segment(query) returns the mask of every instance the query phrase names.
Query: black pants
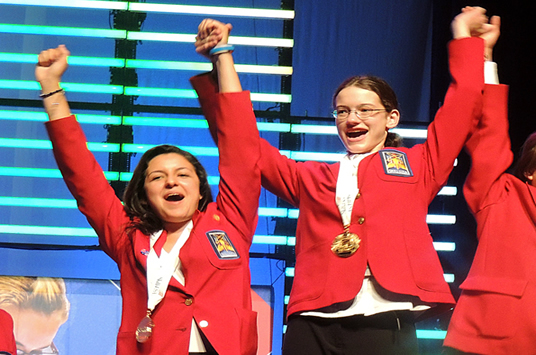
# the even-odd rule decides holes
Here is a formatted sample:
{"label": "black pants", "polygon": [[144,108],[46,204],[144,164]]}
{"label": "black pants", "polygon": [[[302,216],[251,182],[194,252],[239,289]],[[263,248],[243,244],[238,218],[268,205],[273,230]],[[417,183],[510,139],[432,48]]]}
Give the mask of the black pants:
{"label": "black pants", "polygon": [[413,314],[409,311],[392,311],[369,316],[358,315],[349,317],[330,319],[307,316],[291,316],[289,319],[283,345],[283,355],[359,355],[363,354],[378,355],[402,354],[413,355],[418,354],[418,346]]}

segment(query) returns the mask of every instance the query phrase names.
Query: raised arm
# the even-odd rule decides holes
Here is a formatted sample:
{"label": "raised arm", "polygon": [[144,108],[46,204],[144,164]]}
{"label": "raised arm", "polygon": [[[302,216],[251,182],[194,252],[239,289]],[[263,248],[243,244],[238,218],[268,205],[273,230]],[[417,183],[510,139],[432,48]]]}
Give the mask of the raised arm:
{"label": "raised arm", "polygon": [[[244,237],[250,242],[256,227],[256,222],[260,192],[260,174],[258,162],[260,156],[259,137],[249,92],[242,90],[238,75],[235,70],[231,47],[227,43],[229,32],[233,26],[229,24],[224,24],[215,20],[207,19],[200,24],[196,43],[196,51],[212,61],[214,68],[212,75],[203,75],[192,78],[191,82],[198,94],[202,109],[208,122],[211,133],[218,147],[220,156],[219,163],[220,178],[219,191],[217,199],[218,207],[227,217],[233,223],[240,229],[245,231]],[[217,90],[215,86],[215,79],[217,83]]]}
{"label": "raised arm", "polygon": [[60,85],[61,79],[68,66],[67,59],[70,53],[64,45],[61,45],[56,48],[43,51],[39,54],[35,72],[36,80],[40,83],[42,94],[43,104],[50,121],[70,116],[71,115],[69,106],[62,89]]}
{"label": "raised arm", "polygon": [[[199,31],[196,41],[196,51],[213,61],[214,69],[212,75],[205,74],[192,78],[191,81],[198,94],[204,115],[209,123],[209,128],[214,139],[217,143],[216,128],[218,124],[215,114],[217,109],[217,92],[231,92],[241,90],[239,79],[232,63],[232,56],[229,52],[214,56],[210,56],[210,50],[218,46],[226,45],[231,26],[223,24],[213,20],[204,20],[199,27]],[[281,155],[278,149],[272,146],[265,140],[260,138],[261,159],[259,163],[262,175],[262,183],[264,187],[293,204],[298,205],[297,191],[296,162]]]}
{"label": "raised arm", "polygon": [[36,80],[41,84],[43,103],[50,120],[46,124],[47,131],[52,144],[55,159],[67,186],[77,202],[79,210],[84,214],[98,235],[101,246],[115,261],[117,256],[114,249],[117,244],[117,239],[121,234],[121,227],[128,219],[125,214],[120,201],[108,183],[101,168],[87,147],[86,138],[80,126],[73,115],[71,115],[68,103],[60,86],[62,76],[67,68],[67,59],[69,51],[63,46],[40,52],[35,72]]}
{"label": "raised arm", "polygon": [[[467,202],[472,211],[476,213],[490,203],[497,200],[499,194],[503,193],[505,188],[498,183],[500,177],[508,168],[513,160],[508,133],[508,114],[507,110],[508,92],[508,87],[504,85],[498,85],[498,80],[494,63],[486,62],[486,66],[490,67],[486,76],[486,84],[484,94],[482,114],[475,131],[467,142],[465,147],[472,159],[471,169],[464,185],[464,194]],[[500,18],[495,15],[485,27],[485,31],[480,35],[485,41],[485,52],[488,62],[493,56],[493,49],[500,35]]]}
{"label": "raised arm", "polygon": [[[232,54],[232,46],[228,45],[228,38],[232,28],[232,24],[224,24],[218,21],[211,19],[205,19],[200,24],[198,30],[198,35],[196,38],[196,52],[208,58],[213,64],[215,76],[216,74],[220,93],[235,92],[239,92],[243,90],[237,73],[234,67],[234,62]],[[212,55],[209,53],[216,48],[222,50]]]}
{"label": "raised arm", "polygon": [[445,184],[452,169],[455,161],[475,124],[476,119],[480,114],[484,84],[484,41],[480,38],[471,37],[472,33],[478,32],[487,21],[484,8],[471,8],[455,17],[452,23],[453,40],[449,44],[449,67],[452,79],[442,107],[438,111],[434,120],[429,126],[427,140],[425,144],[426,152],[426,157],[430,162],[430,198],[433,198],[441,186]]}

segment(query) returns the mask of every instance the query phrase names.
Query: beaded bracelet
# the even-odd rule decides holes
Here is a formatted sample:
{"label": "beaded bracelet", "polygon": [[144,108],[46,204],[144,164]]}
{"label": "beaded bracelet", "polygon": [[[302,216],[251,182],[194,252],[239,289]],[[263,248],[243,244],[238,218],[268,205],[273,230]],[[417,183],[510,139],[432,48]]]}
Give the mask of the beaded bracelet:
{"label": "beaded bracelet", "polygon": [[41,94],[38,96],[42,99],[48,98],[49,97],[53,95],[64,91],[64,89],[62,88],[59,89],[45,94]]}
{"label": "beaded bracelet", "polygon": [[209,51],[209,55],[212,56],[218,54],[220,54],[234,51],[234,46],[229,44],[224,44],[222,45],[218,45],[213,48]]}

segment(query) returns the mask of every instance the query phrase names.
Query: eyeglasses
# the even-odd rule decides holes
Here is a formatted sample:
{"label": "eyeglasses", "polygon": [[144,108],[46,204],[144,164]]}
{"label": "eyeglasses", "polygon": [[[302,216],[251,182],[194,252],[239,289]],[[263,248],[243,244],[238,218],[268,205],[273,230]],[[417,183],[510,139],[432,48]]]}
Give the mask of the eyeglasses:
{"label": "eyeglasses", "polygon": [[59,353],[57,349],[54,344],[55,343],[51,343],[48,347],[36,350],[33,350],[29,352],[25,352],[24,350],[18,349],[16,354],[19,355],[58,355]]}
{"label": "eyeglasses", "polygon": [[356,110],[352,110],[345,108],[340,108],[333,111],[333,117],[339,119],[347,119],[352,112],[353,112],[357,115],[356,116],[362,119],[368,118],[372,116],[376,113],[382,111],[388,111],[385,109],[361,108]]}

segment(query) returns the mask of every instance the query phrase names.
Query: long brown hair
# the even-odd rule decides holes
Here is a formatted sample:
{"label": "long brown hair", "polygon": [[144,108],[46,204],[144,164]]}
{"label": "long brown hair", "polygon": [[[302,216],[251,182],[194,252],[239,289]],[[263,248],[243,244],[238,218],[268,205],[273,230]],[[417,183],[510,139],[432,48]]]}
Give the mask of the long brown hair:
{"label": "long brown hair", "polygon": [[198,210],[205,211],[207,206],[213,199],[206,171],[197,158],[190,153],[172,145],[159,145],[148,150],[144,153],[134,171],[132,178],[124,192],[123,200],[126,211],[131,220],[131,224],[129,228],[139,229],[142,233],[148,235],[163,229],[163,222],[152,210],[149,204],[145,190],[145,178],[149,162],[154,158],[162,154],[174,153],[182,156],[192,164],[199,179],[200,183],[200,194],[202,197],[198,205]]}

